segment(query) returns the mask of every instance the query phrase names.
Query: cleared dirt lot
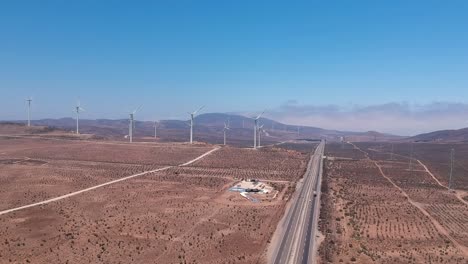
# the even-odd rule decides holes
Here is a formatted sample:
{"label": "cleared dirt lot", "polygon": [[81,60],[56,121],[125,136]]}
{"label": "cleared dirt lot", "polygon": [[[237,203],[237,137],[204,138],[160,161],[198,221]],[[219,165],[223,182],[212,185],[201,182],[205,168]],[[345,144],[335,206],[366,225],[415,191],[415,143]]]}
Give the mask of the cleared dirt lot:
{"label": "cleared dirt lot", "polygon": [[323,206],[320,227],[326,237],[320,248],[320,257],[322,262],[391,263],[467,263],[468,255],[468,232],[468,206],[460,201],[453,193],[449,193],[446,188],[440,186],[421,164],[414,164],[412,172],[403,157],[389,161],[389,155],[369,152],[369,144],[360,143],[355,145],[347,144],[347,150],[340,154],[338,144],[331,146],[332,152],[326,155],[346,156],[354,151],[362,153],[364,158],[352,160],[327,160],[325,167],[323,194]]}
{"label": "cleared dirt lot", "polygon": [[[6,214],[0,216],[0,259],[7,263],[147,263],[265,263],[264,256],[268,241],[282,214],[290,188],[304,170],[308,156],[295,151],[278,149],[265,149],[257,152],[227,147],[217,151],[186,167],[175,167],[123,181],[58,201]],[[0,195],[7,198],[0,205],[7,208],[69,192],[137,172],[188,161],[212,148],[204,147],[167,148],[160,150],[161,146],[142,147],[141,153],[134,145],[125,150],[122,145],[112,146],[104,151],[97,145],[87,150],[77,142],[53,142],[45,148],[38,143],[30,148],[24,148],[24,142],[18,145],[21,149],[10,147],[0,159],[13,161],[4,163],[0,175],[3,184],[11,184]],[[273,183],[282,192],[274,199],[270,198],[254,204],[234,192],[226,191],[240,178],[253,178],[257,175],[264,176],[269,179],[282,179]],[[81,154],[69,153],[70,150],[79,150]],[[28,161],[25,157],[40,161],[39,163]],[[253,160],[262,162],[259,169]],[[126,150],[130,157],[120,155]],[[115,155],[108,151],[117,151]]]}

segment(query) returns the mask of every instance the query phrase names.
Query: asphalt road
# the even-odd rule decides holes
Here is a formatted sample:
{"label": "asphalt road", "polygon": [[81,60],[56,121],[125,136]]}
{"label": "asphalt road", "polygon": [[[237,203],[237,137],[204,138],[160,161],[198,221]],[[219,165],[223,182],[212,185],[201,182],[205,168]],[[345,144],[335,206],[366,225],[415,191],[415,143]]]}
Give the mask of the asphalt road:
{"label": "asphalt road", "polygon": [[[314,245],[320,208],[320,191],[322,167],[322,160],[325,143],[322,141],[316,149],[309,162],[308,167],[303,179],[302,185],[298,186],[290,207],[287,209],[284,220],[281,224],[280,229],[281,234],[273,254],[273,263],[278,264],[305,264],[314,262],[316,249]],[[318,194],[314,198],[314,191]]]}

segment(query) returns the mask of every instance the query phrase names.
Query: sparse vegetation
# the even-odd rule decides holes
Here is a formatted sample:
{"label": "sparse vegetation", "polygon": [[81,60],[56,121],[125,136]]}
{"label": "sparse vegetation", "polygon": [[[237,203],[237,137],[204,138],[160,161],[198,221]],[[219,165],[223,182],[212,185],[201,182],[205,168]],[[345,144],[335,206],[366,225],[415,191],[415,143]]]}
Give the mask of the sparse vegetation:
{"label": "sparse vegetation", "polygon": [[[354,160],[331,159],[325,163],[325,179],[320,227],[326,237],[320,248],[321,259],[325,262],[339,262],[347,257],[351,262],[366,263],[466,263],[468,256],[456,245],[441,232],[440,228],[447,230],[452,237],[463,246],[468,246],[467,206],[463,204],[452,194],[442,187],[418,164],[414,165],[413,171],[408,171],[408,162],[401,156],[389,162],[389,154],[371,152],[376,143],[358,143],[358,149],[347,143],[344,148],[339,144],[330,144],[326,146],[327,155],[345,157],[357,152],[364,154],[359,159],[353,154]],[[412,203],[420,204],[430,216],[427,215]],[[388,179],[383,176],[377,165],[381,167],[384,174]],[[402,191],[395,187],[392,182],[398,186]]]}
{"label": "sparse vegetation", "polygon": [[[0,216],[1,258],[12,262],[51,263],[106,263],[118,261],[122,263],[144,263],[148,260],[158,263],[264,263],[264,252],[282,214],[287,200],[294,189],[294,181],[299,179],[309,156],[292,150],[265,148],[251,155],[252,150],[241,150],[234,148],[225,148],[187,167],[175,167],[111,185],[53,203]],[[120,144],[93,144],[82,142],[10,139],[0,142],[9,161],[0,163],[0,183],[5,187],[0,192],[0,206],[4,209],[39,201],[140,172],[151,170],[169,164],[180,164],[210,149],[209,147],[164,147],[164,145],[139,148]],[[227,189],[240,178],[260,178],[280,180],[272,183],[280,192],[275,200],[272,195],[265,195],[261,203],[253,203]],[[26,162],[25,157],[33,159]],[[128,151],[128,157],[122,153]],[[254,168],[259,161],[259,168]]]}

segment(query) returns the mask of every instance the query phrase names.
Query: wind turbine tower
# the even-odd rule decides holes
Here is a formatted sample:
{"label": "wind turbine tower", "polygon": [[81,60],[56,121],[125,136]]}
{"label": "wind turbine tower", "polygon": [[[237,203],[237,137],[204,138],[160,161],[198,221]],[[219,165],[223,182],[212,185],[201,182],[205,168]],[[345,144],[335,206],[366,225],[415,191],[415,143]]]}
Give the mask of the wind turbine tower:
{"label": "wind turbine tower", "polygon": [[262,124],[262,125],[258,127],[258,147],[261,147],[261,134],[263,130],[264,124]]}
{"label": "wind turbine tower", "polygon": [[78,136],[79,132],[79,115],[80,111],[85,111],[80,105],[80,101],[78,101],[76,107],[75,106],[76,118],[76,133]]}
{"label": "wind turbine tower", "polygon": [[223,128],[224,136],[224,145],[226,145],[226,136],[227,130],[230,130],[229,123],[229,119],[227,124],[225,121],[224,126],[224,130]]}
{"label": "wind turbine tower", "polygon": [[128,115],[130,116],[129,121],[129,142],[132,143],[133,141],[133,132],[135,125],[134,120],[134,116],[137,111],[141,109],[142,105],[141,105],[131,113]]}
{"label": "wind turbine tower", "polygon": [[28,103],[28,121],[27,126],[30,127],[31,125],[30,119],[31,117],[31,106],[32,98],[30,97],[27,99],[26,100]]}
{"label": "wind turbine tower", "polygon": [[191,113],[189,113],[191,117],[190,128],[190,144],[193,144],[193,131],[194,123],[194,119],[197,113],[205,107],[203,106],[201,107],[197,110]]}
{"label": "wind turbine tower", "polygon": [[257,147],[257,135],[258,125],[258,121],[262,115],[263,115],[265,111],[264,111],[254,119],[254,149],[258,148]]}

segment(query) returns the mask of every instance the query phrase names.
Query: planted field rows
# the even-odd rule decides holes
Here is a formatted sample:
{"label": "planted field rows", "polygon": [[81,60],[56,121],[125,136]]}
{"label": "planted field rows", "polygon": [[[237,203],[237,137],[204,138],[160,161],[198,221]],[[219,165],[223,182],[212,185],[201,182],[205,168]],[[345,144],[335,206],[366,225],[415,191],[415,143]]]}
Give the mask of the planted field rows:
{"label": "planted field rows", "polygon": [[[230,263],[266,263],[266,248],[280,218],[293,185],[304,173],[310,154],[288,149],[267,147],[257,151],[227,147],[216,151],[191,165],[182,167],[174,166],[163,171],[153,172],[50,203],[5,214],[0,217],[0,234],[1,238],[0,259],[14,263]],[[4,151],[0,156],[0,183],[5,187],[0,190],[0,208],[6,209],[43,200],[145,171],[149,171],[168,165],[178,165],[188,161],[213,148],[163,144],[137,147],[121,144],[93,144],[86,142],[34,140],[30,146],[15,148],[9,139]],[[255,178],[277,181],[271,183],[278,191],[258,199],[261,203],[253,203],[235,192],[229,192],[228,188],[242,178]]]}
{"label": "planted field rows", "polygon": [[118,260],[122,263],[153,261],[160,263],[177,263],[181,261],[189,263],[251,263],[259,260],[269,237],[273,231],[282,205],[251,208],[248,204],[237,206],[217,202],[220,194],[200,184],[193,185],[185,180],[165,182],[154,175],[142,177],[127,183],[120,183],[106,187],[101,191],[71,198],[30,210],[16,212],[0,219],[0,233],[3,245],[0,250],[3,259],[9,259],[15,262],[22,260],[34,260],[39,262],[64,263],[113,262]]}
{"label": "planted field rows", "polygon": [[[454,188],[465,190],[468,190],[468,144],[463,144],[461,143],[455,144],[421,143],[413,143],[413,158],[421,160],[437,178],[440,181],[446,186],[448,186],[450,171],[450,157],[451,149],[455,149],[455,163],[452,181]],[[370,153],[370,155],[377,152],[371,150],[375,149],[381,152],[391,153],[392,144],[372,143],[358,143],[359,146]],[[407,143],[395,143],[393,146],[395,155],[393,156],[402,159],[408,159],[411,155],[411,144]],[[376,158],[376,160],[388,160],[386,159]]]}
{"label": "planted field rows", "polygon": [[[431,219],[409,201],[400,190],[382,175],[372,159],[379,158],[369,152],[369,159],[351,161],[342,160],[326,161],[325,176],[327,183],[324,185],[320,227],[326,236],[320,248],[321,260],[325,262],[388,263],[466,263],[468,257],[441,232]],[[413,170],[409,170],[408,163],[402,160],[387,161],[388,155],[385,160],[378,160],[378,163],[387,177],[409,195],[412,200],[421,204],[459,242],[464,244],[467,237],[462,229],[467,230],[465,215],[468,211],[453,194],[449,194],[446,189],[438,185],[420,165],[414,163]],[[341,157],[348,155],[350,150],[341,150],[336,143],[328,155],[335,155]]]}
{"label": "planted field rows", "polygon": [[231,148],[227,147],[220,150],[200,161],[193,164],[193,167],[201,168],[220,169],[225,175],[229,175],[235,178],[250,178],[274,180],[278,180],[295,181],[302,177],[306,168],[309,155],[302,154],[295,151],[288,151],[275,148],[263,148],[259,150]]}

